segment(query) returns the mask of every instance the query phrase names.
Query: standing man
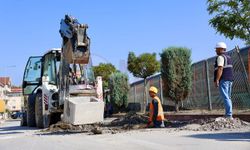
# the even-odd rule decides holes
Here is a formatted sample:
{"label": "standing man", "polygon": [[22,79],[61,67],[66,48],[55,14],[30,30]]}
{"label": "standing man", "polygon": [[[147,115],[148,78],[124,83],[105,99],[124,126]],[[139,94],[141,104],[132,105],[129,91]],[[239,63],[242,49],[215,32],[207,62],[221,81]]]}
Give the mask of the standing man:
{"label": "standing man", "polygon": [[149,107],[149,118],[148,127],[152,127],[159,128],[165,127],[164,124],[164,115],[162,105],[160,100],[157,96],[158,90],[156,87],[152,86],[151,86],[149,90],[149,94],[152,99],[152,100]]}
{"label": "standing man", "polygon": [[220,42],[216,44],[216,50],[217,56],[214,67],[214,82],[216,87],[219,87],[220,94],[224,101],[225,111],[225,117],[230,119],[230,120],[234,119],[232,117],[232,108],[231,93],[232,89],[233,73],[233,67],[231,57],[229,56],[225,53],[226,49],[227,48],[225,43],[224,42]]}

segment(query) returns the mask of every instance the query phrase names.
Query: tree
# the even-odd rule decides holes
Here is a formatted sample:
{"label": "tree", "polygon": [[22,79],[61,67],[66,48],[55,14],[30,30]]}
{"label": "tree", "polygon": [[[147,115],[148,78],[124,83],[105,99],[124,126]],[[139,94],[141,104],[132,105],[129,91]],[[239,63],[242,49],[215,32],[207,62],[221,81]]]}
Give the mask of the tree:
{"label": "tree", "polygon": [[191,84],[192,78],[191,80],[192,75],[191,68],[191,61],[190,57],[192,52],[188,49],[183,47],[169,47],[169,48],[162,50],[164,51],[160,54],[161,58],[161,74],[163,82],[164,89],[163,94],[168,97],[175,102],[175,105],[176,111],[179,111],[179,102],[185,99],[188,95],[191,88]]}
{"label": "tree", "polygon": [[153,54],[147,53],[142,54],[139,56],[137,58],[133,52],[129,52],[128,59],[128,70],[136,77],[143,78],[144,80],[144,90],[143,103],[144,101],[143,107],[143,111],[145,114],[146,110],[146,96],[147,92],[146,90],[147,82],[146,78],[152,75],[158,71],[159,71],[160,67],[160,63],[156,60],[156,55],[154,52]]}
{"label": "tree", "polygon": [[96,78],[97,76],[101,76],[103,81],[103,89],[107,89],[108,85],[109,76],[113,73],[117,71],[115,67],[115,66],[110,63],[101,63],[97,66],[94,66],[93,69],[95,77]]}
{"label": "tree", "polygon": [[246,44],[250,44],[250,1],[248,0],[207,0],[208,6],[207,11],[208,11],[210,15],[216,15],[211,19],[209,20],[209,24],[214,28],[221,34],[224,34],[224,36],[230,38],[230,39],[237,38],[241,39],[247,42],[246,43]]}
{"label": "tree", "polygon": [[128,76],[126,74],[119,72],[117,72],[110,75],[109,82],[108,86],[110,90],[110,97],[112,105],[116,107],[114,108],[118,108],[118,110],[121,110],[122,108],[126,108],[128,104],[128,97],[129,87]]}

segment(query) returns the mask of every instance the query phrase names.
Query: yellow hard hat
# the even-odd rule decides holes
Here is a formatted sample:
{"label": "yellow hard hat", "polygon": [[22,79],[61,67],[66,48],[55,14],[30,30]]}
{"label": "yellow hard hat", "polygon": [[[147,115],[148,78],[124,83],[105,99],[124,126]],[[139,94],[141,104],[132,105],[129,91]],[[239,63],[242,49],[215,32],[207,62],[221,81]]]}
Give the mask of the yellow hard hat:
{"label": "yellow hard hat", "polygon": [[156,88],[157,87],[151,86],[149,90],[149,92],[152,92],[156,94],[158,93],[158,89]]}

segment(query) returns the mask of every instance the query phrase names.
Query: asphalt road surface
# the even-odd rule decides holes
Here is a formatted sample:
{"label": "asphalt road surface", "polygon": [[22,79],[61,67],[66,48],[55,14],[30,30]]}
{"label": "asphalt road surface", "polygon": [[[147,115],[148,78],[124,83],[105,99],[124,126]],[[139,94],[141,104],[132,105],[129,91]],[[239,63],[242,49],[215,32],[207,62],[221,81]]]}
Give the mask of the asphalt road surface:
{"label": "asphalt road surface", "polygon": [[85,133],[79,133],[69,134],[62,133],[58,134],[52,133],[42,133],[38,128],[19,127],[20,121],[16,120],[12,120],[0,124],[0,150],[82,150],[86,149],[91,150],[157,150],[224,150],[222,149],[231,150],[250,150],[250,131],[235,131],[205,132],[197,131],[199,132],[191,131],[175,131],[167,129],[146,129],[113,134],[89,135]]}

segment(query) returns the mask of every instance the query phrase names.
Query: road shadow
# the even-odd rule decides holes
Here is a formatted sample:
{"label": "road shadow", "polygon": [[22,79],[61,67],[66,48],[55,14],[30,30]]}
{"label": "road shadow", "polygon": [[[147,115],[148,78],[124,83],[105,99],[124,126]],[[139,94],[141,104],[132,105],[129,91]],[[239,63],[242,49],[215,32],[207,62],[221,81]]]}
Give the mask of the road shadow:
{"label": "road shadow", "polygon": [[41,131],[35,134],[36,135],[43,136],[58,135],[68,135],[83,134],[83,133],[87,134],[88,133],[82,132],[72,132],[64,131],[50,132],[45,132]]}
{"label": "road shadow", "polygon": [[35,130],[39,130],[38,128],[32,127],[22,126],[14,125],[12,126],[5,126],[1,127],[0,125],[0,135],[11,134],[17,134],[24,133],[28,130],[30,131]]}
{"label": "road shadow", "polygon": [[241,141],[250,142],[250,132],[230,132],[226,133],[215,133],[209,134],[211,133],[201,134],[195,134],[187,136],[188,137],[204,139],[212,139],[220,141]]}
{"label": "road shadow", "polygon": [[0,127],[0,131],[13,131],[14,129],[14,131],[29,130],[40,130],[38,128],[34,127],[20,126],[8,126],[6,127]]}
{"label": "road shadow", "polygon": [[0,135],[5,135],[12,134],[16,134],[25,133],[23,132],[11,132],[13,131],[9,132],[1,132],[1,129],[0,131]]}

